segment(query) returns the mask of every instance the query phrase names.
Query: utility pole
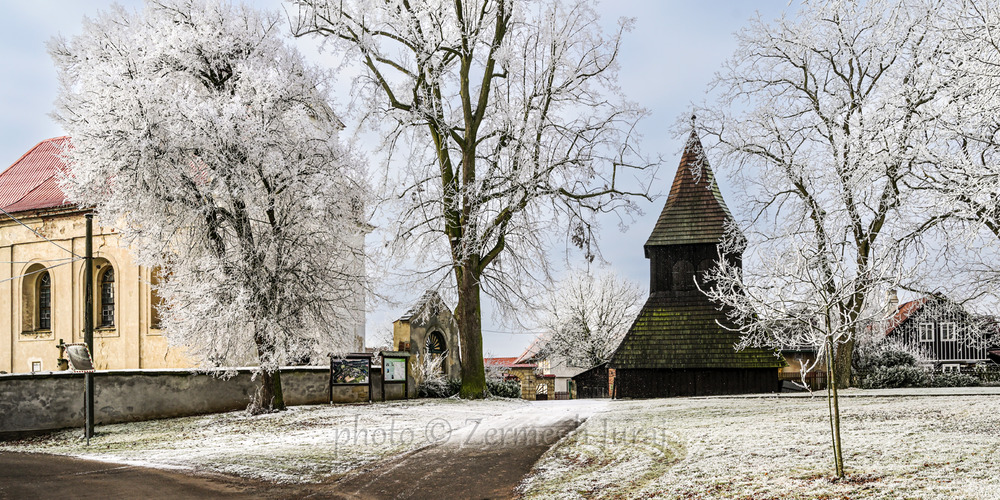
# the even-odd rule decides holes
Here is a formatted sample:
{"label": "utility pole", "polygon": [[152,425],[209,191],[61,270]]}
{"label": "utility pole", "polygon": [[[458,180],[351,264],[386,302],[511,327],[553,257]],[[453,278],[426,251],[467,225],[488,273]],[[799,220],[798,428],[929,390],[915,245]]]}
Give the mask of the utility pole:
{"label": "utility pole", "polygon": [[[92,240],[93,236],[93,214],[88,212],[85,216],[86,226],[85,249],[84,292],[84,341],[92,356],[96,359],[94,346],[93,331],[93,248]],[[94,372],[85,373],[85,412],[86,426],[85,433],[88,444],[94,433]]]}

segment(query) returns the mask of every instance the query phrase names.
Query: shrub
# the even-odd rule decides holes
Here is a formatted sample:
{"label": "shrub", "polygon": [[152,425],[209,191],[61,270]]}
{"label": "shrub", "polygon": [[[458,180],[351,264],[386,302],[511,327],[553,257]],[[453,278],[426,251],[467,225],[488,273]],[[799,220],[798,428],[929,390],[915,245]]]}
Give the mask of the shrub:
{"label": "shrub", "polygon": [[450,397],[458,393],[460,389],[460,381],[450,379],[445,376],[441,367],[444,361],[444,357],[438,357],[424,356],[424,362],[415,365],[415,376],[422,380],[417,388],[417,397],[442,398]]}
{"label": "shrub", "polygon": [[877,366],[864,375],[861,380],[861,388],[868,389],[878,389],[927,386],[930,378],[930,375],[920,368],[915,366],[899,365],[889,367],[883,366]]}
{"label": "shrub", "polygon": [[505,380],[501,378],[487,378],[487,391],[491,396],[511,398],[521,398],[521,387],[519,382],[515,380]]}
{"label": "shrub", "polygon": [[937,373],[930,377],[929,386],[934,387],[971,387],[980,385],[980,380],[976,377],[971,375],[958,373]]}
{"label": "shrub", "polygon": [[459,393],[461,385],[460,380],[439,378],[432,378],[421,383],[418,387],[417,391],[418,397],[431,398],[447,398],[455,395]]}
{"label": "shrub", "polygon": [[892,350],[888,350],[875,355],[872,364],[877,367],[879,366],[887,368],[907,366],[905,367],[914,367],[918,364],[916,358],[910,353],[904,351]]}

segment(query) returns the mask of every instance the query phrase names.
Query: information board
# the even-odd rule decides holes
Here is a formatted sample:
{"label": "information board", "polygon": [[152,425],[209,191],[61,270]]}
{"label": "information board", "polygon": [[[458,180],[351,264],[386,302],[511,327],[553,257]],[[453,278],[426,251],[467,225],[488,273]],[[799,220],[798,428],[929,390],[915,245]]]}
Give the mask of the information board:
{"label": "information board", "polygon": [[383,358],[383,364],[385,372],[385,382],[397,382],[406,380],[406,366],[407,360],[404,358]]}
{"label": "information board", "polygon": [[369,383],[369,371],[370,361],[367,359],[334,359],[332,363],[332,383],[336,385],[365,385]]}

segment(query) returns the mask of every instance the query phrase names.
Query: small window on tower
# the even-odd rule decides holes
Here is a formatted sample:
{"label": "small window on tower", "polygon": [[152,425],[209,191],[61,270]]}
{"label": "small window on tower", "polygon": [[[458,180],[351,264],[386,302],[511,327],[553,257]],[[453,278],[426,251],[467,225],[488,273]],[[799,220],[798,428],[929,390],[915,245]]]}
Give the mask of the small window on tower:
{"label": "small window on tower", "polygon": [[695,288],[695,284],[694,279],[695,275],[693,265],[689,262],[685,260],[681,260],[674,264],[672,271],[673,290],[691,290]]}

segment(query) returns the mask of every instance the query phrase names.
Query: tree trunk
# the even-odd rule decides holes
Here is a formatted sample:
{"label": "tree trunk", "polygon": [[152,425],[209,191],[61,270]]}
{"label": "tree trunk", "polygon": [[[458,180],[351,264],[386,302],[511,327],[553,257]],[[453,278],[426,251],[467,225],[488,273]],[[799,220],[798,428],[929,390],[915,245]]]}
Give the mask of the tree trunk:
{"label": "tree trunk", "polygon": [[460,397],[468,399],[480,399],[486,396],[486,387],[484,363],[482,351],[481,315],[480,304],[480,285],[477,276],[471,270],[471,266],[467,266],[462,272],[458,290],[459,298],[456,313],[459,329],[461,344],[461,355],[462,383],[460,393]]}
{"label": "tree trunk", "polygon": [[[833,445],[833,450],[835,471],[837,478],[843,478],[844,474],[841,436],[840,427],[839,398],[837,390],[838,378],[836,370],[831,367],[828,362],[827,367],[828,380],[827,385],[827,391],[829,414],[831,429],[831,434]],[[829,354],[834,351],[832,340],[828,338],[826,342],[827,358],[829,360]]]}
{"label": "tree trunk", "polygon": [[281,385],[280,370],[270,372],[262,369],[260,386],[257,393],[257,400],[253,402],[260,413],[267,413],[275,411],[284,411],[286,408],[283,398],[283,393]]}
{"label": "tree trunk", "polygon": [[286,409],[281,385],[280,368],[275,368],[273,372],[266,368],[275,348],[267,341],[265,336],[259,333],[255,335],[258,357],[261,366],[260,384],[254,400],[251,404],[251,411],[257,413],[267,413],[275,411],[282,411]]}
{"label": "tree trunk", "polygon": [[836,387],[840,389],[851,387],[852,373],[852,363],[855,341],[853,337],[846,342],[836,345],[834,360],[834,369],[836,381]]}

